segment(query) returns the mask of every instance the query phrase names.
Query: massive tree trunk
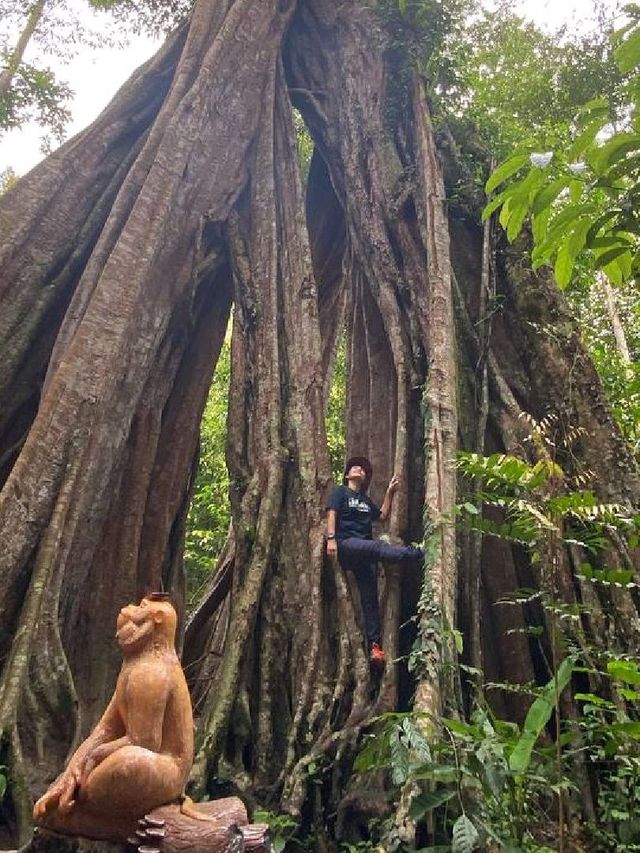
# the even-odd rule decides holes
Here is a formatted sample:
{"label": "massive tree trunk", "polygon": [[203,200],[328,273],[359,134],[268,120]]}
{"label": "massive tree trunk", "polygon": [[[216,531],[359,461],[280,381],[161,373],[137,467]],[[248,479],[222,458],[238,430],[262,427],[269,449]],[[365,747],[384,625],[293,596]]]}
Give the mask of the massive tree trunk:
{"label": "massive tree trunk", "polygon": [[[472,625],[467,655],[487,661],[490,679],[529,680],[539,671],[535,650],[520,634],[505,641],[505,630],[523,624],[523,614],[492,607],[504,593],[532,579],[507,546],[463,549],[461,591],[453,523],[456,447],[513,449],[522,436],[522,411],[539,418],[551,408],[588,432],[581,451],[604,496],[630,502],[638,499],[638,481],[561,297],[547,281],[526,271],[520,254],[501,249],[490,273],[502,308],[484,334],[489,256],[482,230],[462,216],[449,217],[424,87],[413,69],[385,46],[385,31],[371,8],[328,0],[200,0],[186,26],[125,86],[91,128],[46,160],[0,200],[2,222],[0,328],[4,356],[0,371],[0,529],[3,535],[0,646],[0,761],[11,767],[11,802],[23,834],[28,831],[29,791],[43,786],[76,738],[92,723],[112,688],[117,665],[109,638],[118,608],[149,588],[166,587],[183,604],[181,549],[199,422],[233,302],[234,306],[228,452],[234,530],[210,593],[187,627],[184,652],[200,722],[194,788],[215,791],[218,774],[298,814],[310,793],[322,806],[347,804],[348,762],[363,726],[376,714],[409,702],[433,715],[461,701],[453,673],[452,628]],[[323,416],[333,354],[343,326],[349,338],[347,450],[370,455],[375,468],[373,495],[379,498],[392,472],[403,478],[391,520],[391,535],[428,543],[424,576],[387,569],[383,591],[385,643],[389,661],[380,685],[372,681],[348,576],[323,560],[323,504],[330,484]],[[305,197],[296,159],[291,100],[302,111],[316,145]],[[414,641],[412,674],[393,662]],[[324,785],[308,784],[314,768],[321,767]],[[400,633],[399,625],[415,615],[415,629]]]}

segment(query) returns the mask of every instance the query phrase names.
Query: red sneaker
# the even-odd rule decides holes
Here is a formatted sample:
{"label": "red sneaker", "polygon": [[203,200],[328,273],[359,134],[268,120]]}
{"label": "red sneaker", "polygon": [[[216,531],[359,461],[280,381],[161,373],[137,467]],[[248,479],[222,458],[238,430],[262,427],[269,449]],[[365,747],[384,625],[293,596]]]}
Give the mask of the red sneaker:
{"label": "red sneaker", "polygon": [[385,656],[384,652],[382,648],[379,644],[374,642],[371,646],[369,656],[370,663],[373,665],[382,667],[385,663]]}

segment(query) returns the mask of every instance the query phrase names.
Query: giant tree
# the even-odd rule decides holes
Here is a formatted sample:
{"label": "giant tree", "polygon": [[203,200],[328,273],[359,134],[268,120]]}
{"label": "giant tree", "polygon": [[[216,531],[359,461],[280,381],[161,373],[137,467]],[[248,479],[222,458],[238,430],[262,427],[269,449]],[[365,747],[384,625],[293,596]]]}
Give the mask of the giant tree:
{"label": "giant tree", "polygon": [[[388,7],[330,0],[198,0],[189,21],[131,78],[93,125],[43,162],[1,198],[0,379],[0,528],[2,532],[0,759],[11,771],[10,803],[23,833],[29,829],[30,784],[39,789],[96,716],[111,690],[117,664],[109,637],[114,611],[141,591],[162,586],[183,601],[182,544],[200,418],[233,303],[227,457],[234,528],[210,591],[186,627],[184,653],[200,723],[193,788],[213,790],[221,770],[262,797],[298,813],[307,799],[311,766],[332,765],[318,796],[345,809],[358,800],[347,769],[359,734],[373,715],[415,695],[414,706],[433,714],[459,701],[453,671],[452,627],[468,631],[470,655],[486,662],[489,676],[528,680],[536,674],[536,649],[520,634],[505,643],[505,630],[524,618],[513,611],[487,617],[494,601],[529,571],[507,547],[455,550],[455,448],[513,448],[522,436],[524,411],[539,417],[551,407],[588,434],[581,451],[604,495],[625,503],[637,500],[638,480],[566,307],[550,281],[527,270],[522,253],[496,244],[467,213],[446,202],[441,159],[455,172],[455,155],[436,149],[425,82],[388,26]],[[389,664],[379,685],[372,682],[357,622],[358,607],[343,571],[323,561],[323,504],[331,480],[323,415],[337,341],[347,327],[347,449],[371,456],[378,488],[394,470],[403,480],[391,520],[391,535],[428,541],[424,578],[388,570],[384,586],[385,642],[390,662],[401,652],[400,623],[416,614],[413,681],[399,665]],[[316,145],[305,190],[297,165],[292,104],[301,112]],[[568,565],[568,588],[581,595]],[[635,605],[620,594],[628,614]]]}

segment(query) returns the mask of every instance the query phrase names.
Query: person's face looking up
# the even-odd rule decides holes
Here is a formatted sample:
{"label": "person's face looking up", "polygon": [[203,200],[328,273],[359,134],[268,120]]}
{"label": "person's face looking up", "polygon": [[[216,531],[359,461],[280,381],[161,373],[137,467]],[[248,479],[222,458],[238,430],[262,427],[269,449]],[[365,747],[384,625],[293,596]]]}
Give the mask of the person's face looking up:
{"label": "person's face looking up", "polygon": [[359,465],[353,465],[349,470],[347,477],[350,480],[359,480],[361,484],[366,476],[364,469]]}

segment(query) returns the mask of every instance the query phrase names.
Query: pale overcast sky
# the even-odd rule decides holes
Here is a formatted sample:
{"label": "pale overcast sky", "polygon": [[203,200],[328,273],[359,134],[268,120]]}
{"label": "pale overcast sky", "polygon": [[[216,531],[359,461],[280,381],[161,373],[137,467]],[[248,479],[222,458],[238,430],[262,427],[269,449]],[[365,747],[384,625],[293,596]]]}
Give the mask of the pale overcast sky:
{"label": "pale overcast sky", "polygon": [[[48,62],[61,80],[66,80],[75,94],[69,105],[72,117],[67,130],[69,137],[83,129],[96,117],[135,68],[152,55],[159,46],[159,42],[146,37],[132,37],[130,45],[124,49],[82,50],[72,60],[57,64],[52,56]],[[593,11],[592,0],[520,0],[519,10],[522,15],[536,21],[540,26],[553,29],[565,23],[571,25],[592,17]],[[10,166],[19,174],[23,174],[41,159],[40,142],[43,132],[37,125],[33,124],[7,134],[0,138],[0,172]],[[80,10],[83,17],[92,16],[84,0],[69,0]],[[616,0],[606,0],[606,6],[616,7]]]}

